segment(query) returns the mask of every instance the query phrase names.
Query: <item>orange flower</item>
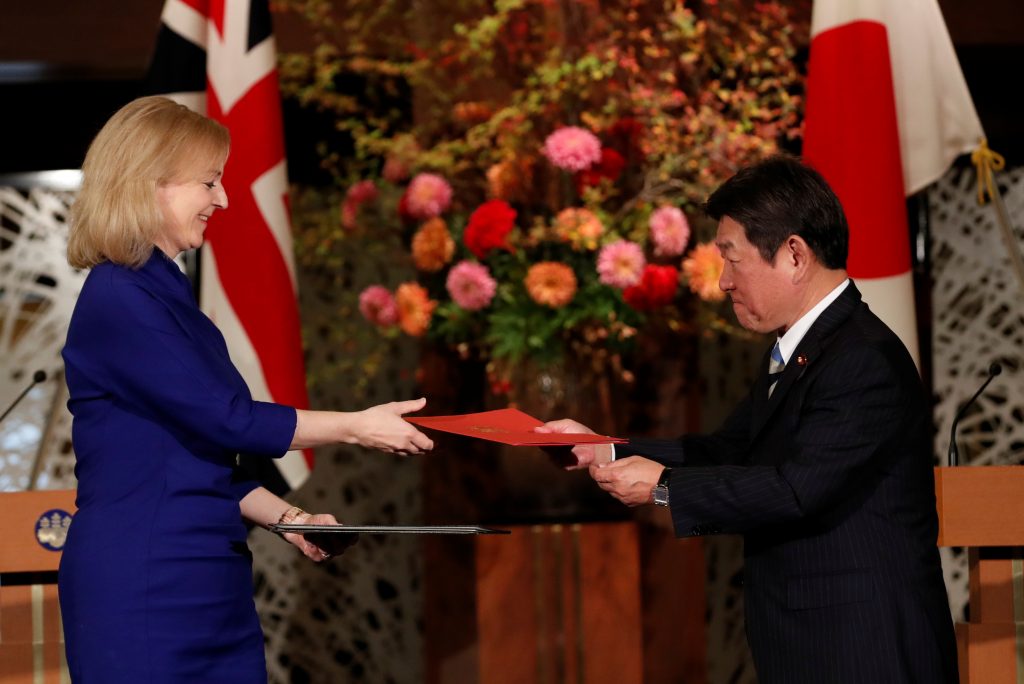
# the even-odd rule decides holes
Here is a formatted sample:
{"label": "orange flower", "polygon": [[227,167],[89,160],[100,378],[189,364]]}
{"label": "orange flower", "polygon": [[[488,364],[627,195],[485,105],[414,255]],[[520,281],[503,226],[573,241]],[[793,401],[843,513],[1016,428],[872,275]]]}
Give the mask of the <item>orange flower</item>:
{"label": "orange flower", "polygon": [[429,326],[431,316],[438,302],[429,299],[426,289],[414,282],[399,284],[395,296],[398,309],[399,325],[403,331],[412,336],[417,337],[422,336]]}
{"label": "orange flower", "polygon": [[493,198],[505,200],[512,200],[518,185],[513,164],[509,161],[503,161],[491,166],[486,173],[489,189],[489,195]]}
{"label": "orange flower", "polygon": [[711,243],[704,243],[696,246],[691,253],[682,263],[682,270],[687,278],[690,290],[705,301],[712,302],[722,301],[726,295],[719,287],[719,282],[724,266],[724,261],[717,246]]}
{"label": "orange flower", "polygon": [[468,125],[474,125],[489,120],[493,113],[493,109],[485,102],[473,101],[456,103],[453,108],[453,116],[456,120]]}
{"label": "orange flower", "polygon": [[566,265],[558,262],[540,262],[530,267],[524,282],[530,297],[539,304],[553,308],[559,308],[569,303],[572,299],[577,289],[577,281],[573,270]]}
{"label": "orange flower", "polygon": [[423,224],[412,240],[412,254],[415,265],[419,270],[427,272],[436,272],[442,269],[452,258],[455,248],[455,244],[443,219],[436,217]]}
{"label": "orange flower", "polygon": [[597,248],[598,240],[604,232],[604,227],[599,218],[590,210],[583,208],[567,208],[558,213],[554,221],[554,229],[556,234],[561,240],[572,243],[574,249],[586,249],[593,250]]}
{"label": "orange flower", "polygon": [[493,165],[486,172],[490,197],[510,201],[520,198],[523,191],[532,182],[532,161],[526,158],[506,160]]}

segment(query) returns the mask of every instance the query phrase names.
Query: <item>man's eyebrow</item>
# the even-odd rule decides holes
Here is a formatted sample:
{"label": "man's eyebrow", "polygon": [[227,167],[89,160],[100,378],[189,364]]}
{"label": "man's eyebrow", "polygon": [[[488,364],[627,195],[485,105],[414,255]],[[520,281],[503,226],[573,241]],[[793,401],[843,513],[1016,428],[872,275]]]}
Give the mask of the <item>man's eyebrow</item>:
{"label": "man's eyebrow", "polygon": [[734,248],[733,242],[726,240],[724,241],[716,241],[714,244],[718,247],[720,251],[723,251]]}

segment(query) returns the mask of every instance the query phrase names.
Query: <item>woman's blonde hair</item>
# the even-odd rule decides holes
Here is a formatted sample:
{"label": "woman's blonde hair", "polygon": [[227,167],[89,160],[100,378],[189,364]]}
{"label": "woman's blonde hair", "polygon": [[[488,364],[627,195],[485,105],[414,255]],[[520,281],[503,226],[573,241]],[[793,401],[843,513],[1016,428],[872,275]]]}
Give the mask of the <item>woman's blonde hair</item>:
{"label": "woman's blonde hair", "polygon": [[177,182],[222,166],[227,158],[230,141],[228,130],[220,124],[164,97],[142,97],[124,106],[107,122],[90,145],[82,169],[82,186],[70,211],[70,232],[68,246],[68,261],[75,268],[89,268],[105,260],[138,269],[149,258],[164,221],[156,196],[159,185]]}

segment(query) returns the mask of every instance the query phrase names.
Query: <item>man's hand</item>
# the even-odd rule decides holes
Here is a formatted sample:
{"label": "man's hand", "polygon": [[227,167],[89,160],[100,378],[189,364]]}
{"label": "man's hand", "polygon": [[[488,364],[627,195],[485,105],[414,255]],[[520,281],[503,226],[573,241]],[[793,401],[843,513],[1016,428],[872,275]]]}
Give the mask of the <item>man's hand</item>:
{"label": "man's hand", "polygon": [[591,465],[589,471],[591,476],[599,486],[621,502],[631,507],[653,503],[652,491],[659,479],[665,466],[645,458],[637,456],[631,456],[614,462]]}
{"label": "man's hand", "polygon": [[[570,447],[545,447],[544,451],[559,465],[563,466],[567,470],[575,470],[589,467],[599,463],[611,463],[612,447],[609,445],[588,445]],[[594,431],[578,422],[570,419],[562,419],[549,422],[533,430],[539,433],[590,434],[595,434]]]}

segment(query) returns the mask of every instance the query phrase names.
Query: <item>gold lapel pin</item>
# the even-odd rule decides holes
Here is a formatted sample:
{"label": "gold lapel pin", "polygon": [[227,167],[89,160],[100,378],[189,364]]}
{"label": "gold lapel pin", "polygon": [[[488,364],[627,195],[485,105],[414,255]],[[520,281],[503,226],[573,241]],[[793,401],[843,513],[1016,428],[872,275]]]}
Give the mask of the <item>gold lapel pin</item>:
{"label": "gold lapel pin", "polygon": [[798,355],[796,359],[797,365],[802,367],[807,365],[808,361],[807,357],[803,355]]}

